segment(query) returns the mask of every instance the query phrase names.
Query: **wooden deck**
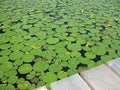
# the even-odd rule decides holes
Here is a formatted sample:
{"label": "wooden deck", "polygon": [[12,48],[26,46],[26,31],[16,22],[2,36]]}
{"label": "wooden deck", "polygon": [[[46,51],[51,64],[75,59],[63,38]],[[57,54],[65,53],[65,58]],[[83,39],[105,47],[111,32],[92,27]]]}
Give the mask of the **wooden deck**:
{"label": "wooden deck", "polygon": [[120,90],[120,58],[116,58],[118,59],[115,59],[105,64],[103,64],[94,68],[92,68],[92,69],[81,72],[79,76],[79,74],[76,74],[67,78],[51,83],[51,90]]}

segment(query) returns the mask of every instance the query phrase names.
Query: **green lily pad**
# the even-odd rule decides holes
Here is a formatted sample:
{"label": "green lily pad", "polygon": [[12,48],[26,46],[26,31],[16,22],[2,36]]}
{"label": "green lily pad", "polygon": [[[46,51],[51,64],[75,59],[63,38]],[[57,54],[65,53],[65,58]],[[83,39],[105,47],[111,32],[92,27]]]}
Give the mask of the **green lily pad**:
{"label": "green lily pad", "polygon": [[86,46],[85,47],[84,45],[83,50],[88,51],[92,50],[89,48],[91,47]]}
{"label": "green lily pad", "polygon": [[15,44],[11,46],[10,50],[15,51],[21,50],[24,46],[25,45],[19,44]]}
{"label": "green lily pad", "polygon": [[40,61],[36,62],[33,66],[34,71],[38,72],[42,72],[48,69],[48,65],[49,67],[48,63],[47,63],[43,61]]}
{"label": "green lily pad", "polygon": [[10,39],[9,37],[5,37],[4,39],[4,37],[0,39],[0,43],[2,43],[0,44],[8,42]]}
{"label": "green lily pad", "polygon": [[83,64],[87,64],[86,65],[91,61],[87,58],[80,58],[80,62]]}
{"label": "green lily pad", "polygon": [[78,66],[78,72],[80,73],[88,69],[89,68],[80,66],[79,68]]}
{"label": "green lily pad", "polygon": [[74,51],[80,51],[82,48],[80,44],[68,44],[67,47],[69,50]]}
{"label": "green lily pad", "polygon": [[24,29],[28,29],[32,27],[32,25],[23,25],[22,28]]}
{"label": "green lily pad", "polygon": [[33,49],[35,50],[31,50],[30,53],[32,55],[41,55],[42,53],[43,52],[39,49]]}
{"label": "green lily pad", "polygon": [[95,46],[91,48],[92,52],[96,54],[97,55],[104,55],[106,52],[106,48],[101,46]]}
{"label": "green lily pad", "polygon": [[113,60],[112,59],[111,55],[104,55],[102,56],[101,57],[101,61],[106,62],[111,61],[109,60]]}
{"label": "green lily pad", "polygon": [[7,56],[3,56],[1,57],[0,58],[0,64],[8,61],[9,59],[9,57]]}
{"label": "green lily pad", "polygon": [[68,76],[67,72],[61,71],[57,73],[57,75],[58,79],[62,79],[67,77]]}
{"label": "green lily pad", "polygon": [[32,55],[24,55],[22,58],[23,61],[26,62],[32,62],[33,61],[35,57]]}
{"label": "green lily pad", "polygon": [[69,65],[72,65],[77,66],[80,62],[81,61],[77,58],[72,58],[68,61]]}
{"label": "green lily pad", "polygon": [[11,52],[11,50],[7,49],[3,50],[0,52],[0,55],[9,55]]}
{"label": "green lily pad", "polygon": [[9,57],[11,60],[19,60],[21,58],[23,58],[21,57],[25,54],[23,52],[19,51],[15,51],[11,53]]}
{"label": "green lily pad", "polygon": [[95,67],[96,65],[97,64],[93,61],[91,59],[87,66],[89,69]]}
{"label": "green lily pad", "polygon": [[93,59],[97,56],[92,52],[87,52],[86,51],[85,56],[90,59]]}
{"label": "green lily pad", "polygon": [[81,55],[81,53],[77,51],[74,51],[70,53],[70,56],[73,57],[80,57]]}
{"label": "green lily pad", "polygon": [[26,74],[32,71],[32,66],[29,64],[24,64],[20,66],[18,70],[19,73],[22,74]]}
{"label": "green lily pad", "polygon": [[9,41],[12,43],[18,43],[23,42],[23,38],[20,36],[16,36],[12,37],[13,38]]}
{"label": "green lily pad", "polygon": [[47,83],[49,83],[53,82],[57,80],[57,76],[53,73],[51,72],[46,72],[48,73],[44,73],[46,74],[42,76],[42,80]]}
{"label": "green lily pad", "polygon": [[52,38],[48,38],[47,41],[48,44],[55,44],[60,41],[59,40],[59,39],[54,37],[50,37]]}
{"label": "green lily pad", "polygon": [[62,67],[61,65],[57,64],[51,64],[48,69],[50,72],[56,72],[61,71]]}
{"label": "green lily pad", "polygon": [[71,41],[76,41],[76,38],[72,37],[67,37],[66,40]]}
{"label": "green lily pad", "polygon": [[70,76],[75,74],[78,73],[76,69],[70,68],[68,71],[68,75]]}
{"label": "green lily pad", "polygon": [[21,90],[25,90],[29,88],[30,84],[28,81],[21,81],[21,83],[16,86]]}
{"label": "green lily pad", "polygon": [[[15,87],[13,85],[9,84],[8,84],[5,90],[15,90]],[[1,90],[2,90],[2,89],[1,88]]]}
{"label": "green lily pad", "polygon": [[0,71],[0,80],[4,75],[3,71]]}
{"label": "green lily pad", "polygon": [[7,85],[5,84],[0,84],[0,90],[6,90]]}
{"label": "green lily pad", "polygon": [[1,44],[0,47],[0,49],[7,49],[12,45],[10,44]]}
{"label": "green lily pad", "polygon": [[15,60],[14,63],[14,65],[19,66],[24,63],[23,62],[20,58],[19,60]]}
{"label": "green lily pad", "polygon": [[7,77],[16,76],[17,75],[17,71],[12,69],[12,70],[5,72],[5,76]]}
{"label": "green lily pad", "polygon": [[8,79],[8,83],[11,84],[15,84],[17,82],[18,78],[17,76],[12,76]]}
{"label": "green lily pad", "polygon": [[4,72],[6,72],[10,70],[13,66],[13,63],[11,62],[6,62],[0,65],[0,70]]}

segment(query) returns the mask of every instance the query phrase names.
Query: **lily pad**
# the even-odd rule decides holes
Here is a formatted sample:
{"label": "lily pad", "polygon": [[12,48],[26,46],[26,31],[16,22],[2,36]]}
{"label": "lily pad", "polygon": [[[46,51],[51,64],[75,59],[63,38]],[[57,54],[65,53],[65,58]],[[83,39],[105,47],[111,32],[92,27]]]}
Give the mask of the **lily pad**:
{"label": "lily pad", "polygon": [[68,71],[68,75],[70,76],[76,74],[78,71],[76,69],[70,68]]}
{"label": "lily pad", "polygon": [[6,86],[8,85],[4,84],[0,84],[0,90],[6,90]]}
{"label": "lily pad", "polygon": [[54,37],[50,37],[52,38],[48,38],[47,41],[48,44],[55,44],[60,41],[59,40],[59,39]]}
{"label": "lily pad", "polygon": [[33,66],[34,71],[38,72],[42,72],[48,69],[48,65],[49,67],[48,63],[47,63],[43,61],[40,61],[36,62]]}
{"label": "lily pad", "polygon": [[[5,90],[15,90],[15,87],[13,85],[9,84],[8,84]],[[1,88],[1,90],[2,90],[2,89]]]}
{"label": "lily pad", "polygon": [[67,72],[61,71],[57,73],[57,75],[58,79],[62,79],[67,77],[68,76]]}
{"label": "lily pad", "polygon": [[0,47],[0,49],[7,49],[12,45],[10,44],[1,44]]}
{"label": "lily pad", "polygon": [[8,79],[8,83],[11,84],[15,84],[17,82],[18,78],[17,76],[12,76]]}
{"label": "lily pad", "polygon": [[70,56],[73,57],[80,57],[81,55],[81,53],[77,51],[74,51],[70,53]]}
{"label": "lily pad", "polygon": [[46,74],[42,76],[42,80],[47,83],[49,83],[53,82],[57,80],[57,76],[53,73],[51,72],[46,72],[48,73],[44,73]]}
{"label": "lily pad", "polygon": [[24,64],[20,66],[18,70],[19,73],[22,74],[26,74],[32,71],[32,66],[29,64]]}
{"label": "lily pad", "polygon": [[56,72],[61,71],[62,67],[61,65],[57,64],[51,64],[48,69],[50,72]]}
{"label": "lily pad", "polygon": [[11,61],[12,60],[19,60],[21,58],[23,58],[21,57],[25,54],[23,52],[19,51],[15,51],[11,53],[9,57]]}
{"label": "lily pad", "polygon": [[4,76],[4,72],[2,71],[0,71],[0,79]]}
{"label": "lily pad", "polygon": [[23,42],[23,38],[20,36],[16,36],[12,37],[13,38],[9,41],[12,43],[18,43]]}
{"label": "lily pad", "polygon": [[68,44],[67,47],[69,50],[74,51],[80,51],[82,48],[80,44]]}
{"label": "lily pad", "polygon": [[30,85],[31,84],[27,81],[21,81],[21,83],[17,85],[18,88],[22,90],[28,89]]}
{"label": "lily pad", "polygon": [[0,55],[9,55],[11,52],[11,50],[7,49],[3,50],[0,52]]}
{"label": "lily pad", "polygon": [[3,56],[1,57],[0,58],[0,64],[8,61],[9,59],[9,57],[7,56]]}
{"label": "lily pad", "polygon": [[85,56],[90,59],[93,59],[97,56],[92,52],[87,52],[86,51]]}
{"label": "lily pad", "polygon": [[23,61],[26,62],[32,62],[33,61],[35,57],[32,55],[24,55],[22,58]]}
{"label": "lily pad", "polygon": [[15,44],[11,46],[10,50],[15,51],[21,50],[24,46],[25,45],[19,44]]}
{"label": "lily pad", "polygon": [[6,62],[0,65],[0,71],[6,72],[10,70],[13,66],[13,63],[11,62]]}
{"label": "lily pad", "polygon": [[106,52],[106,48],[101,46],[95,46],[91,48],[92,52],[96,54],[97,55],[104,55]]}

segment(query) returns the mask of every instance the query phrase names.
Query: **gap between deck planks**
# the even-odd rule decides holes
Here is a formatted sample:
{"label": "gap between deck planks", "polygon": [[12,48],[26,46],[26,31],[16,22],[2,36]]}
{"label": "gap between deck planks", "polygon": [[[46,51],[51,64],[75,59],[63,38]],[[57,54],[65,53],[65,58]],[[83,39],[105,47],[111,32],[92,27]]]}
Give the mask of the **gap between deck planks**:
{"label": "gap between deck planks", "polygon": [[[120,76],[119,78],[120,70],[120,58],[116,58],[118,59],[115,59],[109,62],[105,65],[105,64],[98,66],[89,70],[87,70],[81,73],[81,76],[80,76],[77,74],[74,75],[64,79],[51,83],[51,89],[54,90],[120,90]],[[115,72],[117,73],[114,73]]]}

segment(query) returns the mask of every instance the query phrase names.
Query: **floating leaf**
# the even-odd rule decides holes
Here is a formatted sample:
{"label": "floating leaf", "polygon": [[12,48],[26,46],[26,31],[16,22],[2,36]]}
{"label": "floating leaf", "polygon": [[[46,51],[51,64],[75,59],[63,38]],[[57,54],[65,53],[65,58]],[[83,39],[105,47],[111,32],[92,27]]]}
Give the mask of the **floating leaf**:
{"label": "floating leaf", "polygon": [[0,52],[0,55],[9,55],[11,52],[11,50],[7,49],[3,50]]}
{"label": "floating leaf", "polygon": [[23,52],[19,51],[15,51],[11,53],[9,57],[11,60],[17,60],[21,58],[23,58],[21,57],[25,54]]}
{"label": "floating leaf", "polygon": [[89,68],[80,66],[79,68],[78,66],[78,72],[80,73],[88,69]]}
{"label": "floating leaf", "polygon": [[47,41],[48,44],[55,44],[60,41],[59,40],[58,38],[50,37],[52,38],[48,38]]}
{"label": "floating leaf", "polygon": [[24,63],[23,62],[20,58],[19,60],[14,61],[14,65],[19,66]]}
{"label": "floating leaf", "polygon": [[72,37],[67,37],[66,40],[71,41],[76,41],[76,38]]}
{"label": "floating leaf", "polygon": [[86,51],[85,56],[90,59],[93,59],[97,56],[92,52],[87,52]]}
{"label": "floating leaf", "polygon": [[23,61],[26,62],[32,62],[33,61],[35,57],[32,55],[24,55],[22,58]]}
{"label": "floating leaf", "polygon": [[90,60],[90,61],[87,65],[88,68],[92,68],[96,66],[96,63],[94,61]]}
{"label": "floating leaf", "polygon": [[20,66],[18,70],[20,74],[26,74],[32,71],[32,66],[29,64],[24,64]]}
{"label": "floating leaf", "polygon": [[[15,87],[13,85],[9,84],[8,84],[5,90],[15,90]],[[1,90],[2,90],[2,89],[1,88]]]}
{"label": "floating leaf", "polygon": [[1,44],[0,47],[0,49],[7,49],[12,45],[10,44]]}
{"label": "floating leaf", "polygon": [[4,72],[6,72],[10,70],[13,66],[13,63],[11,62],[6,62],[0,65],[0,70]]}
{"label": "floating leaf", "polygon": [[12,37],[13,38],[9,41],[12,43],[16,43],[23,42],[23,38],[20,36],[16,36]]}
{"label": "floating leaf", "polygon": [[57,64],[51,64],[48,69],[50,72],[56,72],[61,71],[62,67],[61,65]]}
{"label": "floating leaf", "polygon": [[9,57],[7,56],[3,56],[1,57],[0,58],[0,64],[8,61],[9,59]]}
{"label": "floating leaf", "polygon": [[68,71],[68,75],[70,76],[75,74],[78,73],[76,69],[70,68]]}
{"label": "floating leaf", "polygon": [[68,44],[67,48],[72,51],[80,51],[82,48],[80,44]]}
{"label": "floating leaf", "polygon": [[0,71],[0,80],[4,75],[3,71]]}
{"label": "floating leaf", "polygon": [[91,48],[92,52],[96,54],[97,55],[104,55],[106,52],[106,48],[101,46],[95,46]]}
{"label": "floating leaf", "polygon": [[42,72],[48,69],[48,65],[49,67],[48,63],[47,63],[43,61],[40,61],[36,62],[33,66],[34,71],[38,72]]}
{"label": "floating leaf", "polygon": [[8,83],[11,84],[15,84],[17,82],[18,78],[17,76],[12,76],[8,79]]}
{"label": "floating leaf", "polygon": [[81,53],[77,51],[74,51],[70,53],[70,56],[73,57],[80,57],[81,55]]}
{"label": "floating leaf", "polygon": [[58,79],[62,79],[67,77],[68,76],[67,72],[61,71],[57,73],[57,75]]}
{"label": "floating leaf", "polygon": [[15,51],[21,50],[24,46],[25,45],[19,44],[15,44],[11,46],[10,50]]}
{"label": "floating leaf", "polygon": [[6,90],[7,85],[5,84],[0,84],[0,90]]}
{"label": "floating leaf", "polygon": [[57,76],[53,73],[51,72],[46,72],[48,73],[44,73],[46,74],[42,76],[42,80],[47,83],[49,83],[53,82],[57,80]]}
{"label": "floating leaf", "polygon": [[22,90],[28,89],[30,85],[31,84],[27,81],[21,81],[21,83],[17,85],[18,88]]}

